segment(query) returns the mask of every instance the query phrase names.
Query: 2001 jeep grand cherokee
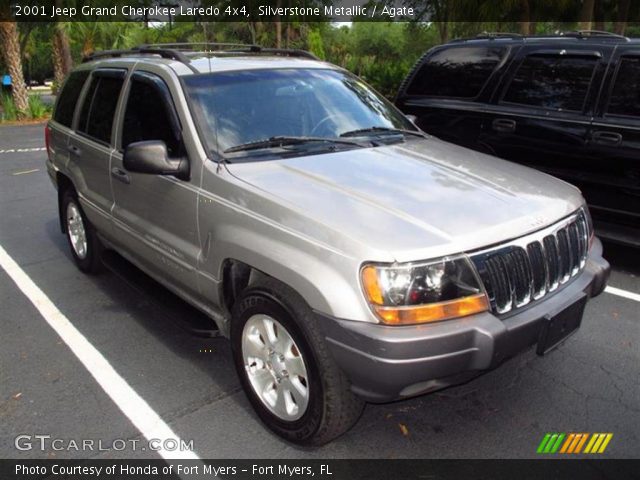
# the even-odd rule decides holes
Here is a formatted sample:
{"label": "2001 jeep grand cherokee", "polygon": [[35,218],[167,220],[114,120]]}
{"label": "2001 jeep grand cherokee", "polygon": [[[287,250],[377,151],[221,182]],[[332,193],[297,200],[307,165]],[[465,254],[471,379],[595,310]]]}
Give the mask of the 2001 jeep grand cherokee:
{"label": "2001 jeep grand cherokee", "polygon": [[102,249],[113,250],[208,315],[223,335],[230,337],[237,372],[251,404],[268,427],[286,439],[303,444],[323,444],[349,429],[360,415],[365,401],[384,402],[417,395],[464,381],[532,345],[544,354],[579,326],[587,298],[603,291],[609,271],[580,192],[566,183],[530,169],[440,141],[421,132],[394,107],[355,76],[302,52],[240,47],[212,52],[183,52],[157,47],[96,54],[69,75],[46,131],[49,173],[58,190],[60,221],[79,269],[89,273],[99,268]]}

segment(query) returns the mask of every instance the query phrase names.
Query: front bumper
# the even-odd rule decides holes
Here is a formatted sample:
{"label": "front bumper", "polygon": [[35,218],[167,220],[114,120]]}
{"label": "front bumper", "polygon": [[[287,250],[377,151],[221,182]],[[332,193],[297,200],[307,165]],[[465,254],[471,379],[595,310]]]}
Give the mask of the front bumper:
{"label": "front bumper", "polygon": [[578,300],[584,294],[592,298],[604,290],[610,271],[609,263],[602,258],[602,243],[595,238],[584,271],[556,293],[506,318],[499,318],[489,312],[435,324],[398,327],[335,319],[318,313],[330,349],[336,361],[350,379],[353,391],[366,400],[372,402],[386,402],[421,394],[466,381],[485,370],[493,368],[509,358],[537,343],[544,316]]}

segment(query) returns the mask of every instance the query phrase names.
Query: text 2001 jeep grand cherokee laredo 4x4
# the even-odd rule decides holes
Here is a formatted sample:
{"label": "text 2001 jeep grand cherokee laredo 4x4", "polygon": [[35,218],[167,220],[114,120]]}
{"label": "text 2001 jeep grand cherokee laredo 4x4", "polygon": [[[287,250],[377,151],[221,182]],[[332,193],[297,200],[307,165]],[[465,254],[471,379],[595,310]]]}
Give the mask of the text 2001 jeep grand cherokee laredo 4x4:
{"label": "text 2001 jeep grand cherokee laredo 4x4", "polygon": [[47,129],[48,171],[59,192],[60,218],[77,265],[87,273],[97,268],[102,248],[114,250],[184,299],[207,313],[230,340],[238,375],[252,405],[269,428],[292,442],[321,445],[347,430],[358,419],[365,401],[384,402],[417,395],[462,382],[533,345],[543,354],[579,326],[587,298],[603,291],[609,271],[580,192],[566,183],[530,169],[440,141],[421,132],[394,107],[352,74],[302,52],[240,47],[225,51],[198,53],[146,47],[134,51],[97,53],[73,72],[65,84]]}

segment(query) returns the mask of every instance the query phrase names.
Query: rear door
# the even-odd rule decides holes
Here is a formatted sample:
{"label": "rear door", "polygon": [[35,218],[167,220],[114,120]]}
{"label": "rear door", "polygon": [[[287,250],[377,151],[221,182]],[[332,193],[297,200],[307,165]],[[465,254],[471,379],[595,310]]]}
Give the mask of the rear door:
{"label": "rear door", "polygon": [[69,136],[68,147],[71,168],[76,188],[84,211],[91,222],[101,233],[111,236],[111,224],[110,213],[113,201],[109,171],[110,159],[113,149],[113,126],[116,111],[127,70],[121,69],[104,68],[93,71],[83,95],[81,106],[77,115],[74,132]]}
{"label": "rear door", "polygon": [[601,222],[622,224],[636,229],[640,228],[640,46],[619,46],[613,57],[607,76],[606,86],[603,90],[589,137],[589,146],[591,150],[590,161],[593,165],[593,174],[583,178],[583,190],[591,205],[591,209],[595,220]]}
{"label": "rear door", "polygon": [[[132,260],[167,286],[177,288],[184,295],[197,296],[197,279],[195,270],[200,249],[197,228],[197,208],[200,173],[197,165],[191,165],[191,179],[187,181],[168,175],[158,175],[129,172],[123,167],[123,154],[128,145],[139,141],[160,140],[166,144],[170,158],[188,157],[181,126],[185,124],[185,112],[178,109],[174,100],[180,92],[177,82],[150,71],[135,70],[131,76],[127,88],[126,99],[120,119],[119,147],[112,157],[111,174],[115,203],[113,211],[114,233],[125,254]],[[154,68],[146,65],[145,70]]]}
{"label": "rear door", "polygon": [[574,183],[582,173],[593,168],[585,159],[588,153],[587,141],[596,97],[599,91],[610,53],[611,47],[593,45],[586,43],[581,45],[572,43],[570,47],[528,46],[521,49],[497,93],[491,106],[487,108],[488,116],[484,125],[481,139],[497,156],[537,168]]}
{"label": "rear door", "polygon": [[400,90],[396,104],[405,114],[417,116],[416,124],[423,130],[444,140],[484,151],[484,147],[477,143],[484,117],[483,106],[490,98],[492,91],[501,73],[506,67],[510,53],[520,47],[497,42],[491,44],[473,45],[466,44],[441,46],[430,52],[406,82],[406,87]]}

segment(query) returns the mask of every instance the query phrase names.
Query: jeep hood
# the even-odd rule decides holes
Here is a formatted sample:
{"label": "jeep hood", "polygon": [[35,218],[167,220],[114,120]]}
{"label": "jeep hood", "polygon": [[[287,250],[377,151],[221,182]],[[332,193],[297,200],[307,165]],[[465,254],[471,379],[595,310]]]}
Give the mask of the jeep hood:
{"label": "jeep hood", "polygon": [[584,203],[580,192],[569,184],[537,171],[435,139],[410,139],[399,144],[277,160],[230,164],[228,170],[258,194],[286,208],[281,210],[266,207],[262,214],[294,230],[344,250],[345,238],[379,254],[375,260],[409,261],[474,250],[526,234],[550,224],[573,212]]}

